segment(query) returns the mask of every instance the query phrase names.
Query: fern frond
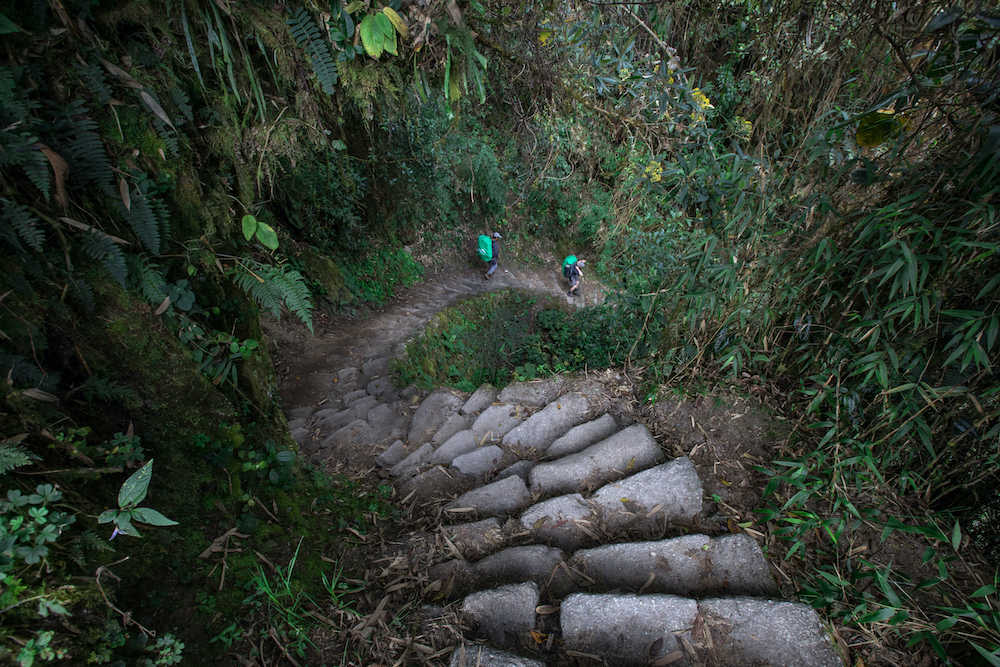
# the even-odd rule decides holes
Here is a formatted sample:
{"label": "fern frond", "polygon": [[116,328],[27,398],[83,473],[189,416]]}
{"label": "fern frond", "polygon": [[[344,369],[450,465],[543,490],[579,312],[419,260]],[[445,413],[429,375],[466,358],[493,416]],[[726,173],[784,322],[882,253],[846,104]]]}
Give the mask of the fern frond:
{"label": "fern frond", "polygon": [[161,238],[159,224],[144,188],[132,188],[130,197],[131,208],[129,209],[119,202],[119,210],[122,216],[145,247],[154,254],[159,254]]}
{"label": "fern frond", "polygon": [[180,117],[176,119],[176,125],[180,126],[187,122],[194,121],[194,116],[193,109],[190,103],[190,99],[184,90],[177,86],[172,86],[169,92],[172,101],[180,112]]}
{"label": "fern frond", "polygon": [[312,16],[304,7],[300,7],[291,18],[287,20],[290,31],[297,44],[305,50],[311,62],[314,71],[324,92],[333,95],[338,78],[337,69],[328,45],[324,39]]}
{"label": "fern frond", "polygon": [[120,248],[105,233],[92,229],[84,233],[81,248],[85,255],[100,262],[121,286],[125,287],[127,272],[125,257]]}
{"label": "fern frond", "polygon": [[0,67],[0,122],[5,127],[25,121],[34,109],[38,106],[37,102],[31,101],[25,93],[25,88],[18,83],[24,68]]}
{"label": "fern frond", "polygon": [[14,469],[28,465],[32,462],[31,455],[16,444],[9,444],[9,442],[0,443],[0,476],[1,476]]}
{"label": "fern frond", "polygon": [[246,260],[239,264],[234,275],[234,282],[250,296],[260,307],[269,311],[276,317],[280,317],[282,307],[286,308],[299,318],[311,332],[313,331],[311,315],[313,305],[310,292],[302,275],[298,272],[285,266],[269,266],[250,260]]}
{"label": "fern frond", "polygon": [[110,88],[105,77],[104,70],[98,63],[92,62],[82,65],[77,65],[76,70],[82,81],[86,90],[91,94],[99,106],[103,106],[109,102],[112,96]]}
{"label": "fern frond", "polygon": [[113,185],[113,172],[103,143],[98,132],[97,123],[89,118],[73,118],[72,131],[73,135],[67,147],[68,159],[73,176],[81,178],[75,185],[82,185],[97,184],[107,196],[115,196]]}
{"label": "fern frond", "polygon": [[145,299],[151,304],[158,306],[167,297],[167,285],[166,280],[156,264],[144,257],[138,257],[130,256],[129,263],[131,269],[130,273],[136,286]]}
{"label": "fern frond", "polygon": [[31,182],[40,190],[47,201],[50,195],[51,179],[48,160],[39,149],[37,137],[25,132],[2,131],[0,135],[0,166],[19,166],[25,173]]}
{"label": "fern frond", "polygon": [[7,232],[2,237],[18,250],[22,250],[18,241],[22,241],[36,251],[41,251],[45,241],[45,235],[40,223],[25,206],[6,199],[0,199],[3,208],[0,216],[4,223],[4,227]]}

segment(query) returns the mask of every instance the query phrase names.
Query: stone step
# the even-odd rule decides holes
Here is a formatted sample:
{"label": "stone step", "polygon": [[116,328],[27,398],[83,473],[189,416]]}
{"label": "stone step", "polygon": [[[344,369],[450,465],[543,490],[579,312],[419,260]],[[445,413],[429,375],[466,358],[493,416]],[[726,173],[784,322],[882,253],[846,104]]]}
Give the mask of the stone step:
{"label": "stone step", "polygon": [[562,392],[566,382],[560,375],[545,379],[525,382],[512,383],[506,386],[496,398],[500,402],[535,407],[543,407],[557,398]]}
{"label": "stone step", "polygon": [[439,446],[446,442],[450,438],[457,433],[462,431],[469,430],[471,435],[471,426],[475,418],[470,415],[464,415],[456,412],[447,419],[435,433],[431,440],[434,445]]}
{"label": "stone step", "polygon": [[465,402],[464,398],[447,389],[438,389],[425,398],[412,416],[408,438],[409,446],[414,447],[427,443],[447,420],[460,409]]}
{"label": "stone step", "polygon": [[567,562],[570,568],[581,575],[591,590],[618,590],[647,593],[668,593],[677,595],[700,597],[711,595],[776,595],[778,590],[760,547],[751,537],[741,534],[716,537],[695,534],[659,541],[612,544],[576,551]]}
{"label": "stone step", "polygon": [[449,464],[457,457],[472,451],[477,448],[477,443],[474,438],[473,432],[470,428],[457,432],[451,436],[438,447],[434,451],[429,462],[436,464]]}
{"label": "stone step", "polygon": [[550,462],[540,463],[533,468],[530,474],[530,484],[533,495],[546,496],[577,491],[587,487],[594,487],[656,464],[662,461],[665,456],[644,425],[638,424],[621,431],[581,451]]}
{"label": "stone step", "polygon": [[461,607],[462,616],[475,627],[474,632],[488,639],[492,644],[503,647],[515,647],[529,640],[528,633],[535,628],[536,620],[535,611],[539,601],[539,587],[533,581],[502,586],[494,589],[479,591],[466,596]]}
{"label": "stone step", "polygon": [[472,416],[477,415],[491,405],[496,398],[497,392],[496,388],[488,384],[484,384],[476,390],[459,410],[460,414]]}
{"label": "stone step", "polygon": [[494,442],[501,442],[503,437],[511,430],[521,423],[527,416],[527,410],[521,406],[502,403],[489,406],[478,415],[471,428],[477,443]]}
{"label": "stone step", "polygon": [[455,559],[433,566],[430,570],[431,579],[445,582],[441,589],[455,596],[460,596],[468,592],[514,583],[533,582],[549,597],[560,598],[576,589],[576,584],[567,567],[565,553],[557,548],[536,544],[510,547],[485,557],[474,563]]}
{"label": "stone step", "polygon": [[545,667],[545,663],[541,661],[523,657],[516,654],[481,645],[462,644],[453,652],[448,667]]}
{"label": "stone step", "polygon": [[505,448],[525,458],[539,458],[554,440],[587,418],[589,409],[589,401],[580,393],[569,393],[556,399],[512,429],[503,438],[503,444]]}
{"label": "stone step", "polygon": [[560,620],[564,650],[597,656],[607,664],[626,665],[668,664],[675,665],[769,665],[787,667],[843,667],[815,612],[805,604],[748,598],[718,598],[699,601],[670,595],[594,594],[575,593],[561,603]]}
{"label": "stone step", "polygon": [[556,458],[578,452],[610,436],[618,430],[617,424],[614,418],[607,414],[605,414],[594,420],[575,426],[551,443],[545,451],[546,458]]}
{"label": "stone step", "polygon": [[515,474],[469,491],[444,507],[448,516],[466,519],[477,517],[503,516],[520,510],[528,506],[531,501],[531,496],[522,478]]}

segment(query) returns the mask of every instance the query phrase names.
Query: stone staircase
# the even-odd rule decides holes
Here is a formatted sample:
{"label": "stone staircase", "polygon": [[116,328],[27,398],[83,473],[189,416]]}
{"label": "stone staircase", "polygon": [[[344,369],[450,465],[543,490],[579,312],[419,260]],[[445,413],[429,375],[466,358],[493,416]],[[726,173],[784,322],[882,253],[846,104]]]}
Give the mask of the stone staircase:
{"label": "stone staircase", "polygon": [[396,487],[400,501],[429,517],[442,517],[438,529],[450,553],[427,572],[439,596],[459,612],[469,632],[451,655],[450,665],[739,665],[838,666],[842,664],[815,612],[808,605],[776,599],[779,590],[760,547],[748,534],[730,534],[703,500],[702,481],[688,457],[670,459],[644,425],[615,418],[599,383],[559,378],[511,385],[499,392],[485,385],[469,396],[441,388],[422,398],[412,387],[398,392],[387,378],[388,358],[375,358],[337,373],[328,396],[317,406],[290,411],[292,435],[311,456],[332,464],[346,458],[381,467]]}

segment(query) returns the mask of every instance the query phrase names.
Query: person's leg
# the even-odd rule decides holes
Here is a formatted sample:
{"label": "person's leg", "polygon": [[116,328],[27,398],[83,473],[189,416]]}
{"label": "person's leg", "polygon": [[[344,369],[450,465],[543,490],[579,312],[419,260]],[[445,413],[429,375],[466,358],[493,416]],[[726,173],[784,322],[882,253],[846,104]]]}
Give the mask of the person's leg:
{"label": "person's leg", "polygon": [[566,293],[571,296],[575,296],[577,292],[579,285],[579,276],[575,276],[570,279],[570,286],[569,291]]}
{"label": "person's leg", "polygon": [[488,269],[485,275],[485,279],[489,279],[496,270],[498,265],[497,259],[495,258],[490,261],[488,265]]}

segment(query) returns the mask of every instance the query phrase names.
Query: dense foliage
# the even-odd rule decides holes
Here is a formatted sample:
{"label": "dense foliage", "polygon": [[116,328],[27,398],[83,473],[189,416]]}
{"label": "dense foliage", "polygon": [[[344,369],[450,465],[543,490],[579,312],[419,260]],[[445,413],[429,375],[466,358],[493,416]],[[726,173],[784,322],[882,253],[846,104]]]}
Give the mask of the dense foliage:
{"label": "dense foliage", "polygon": [[[545,242],[558,254],[587,250],[617,297],[599,312],[578,316],[498,296],[446,316],[412,349],[406,379],[472,384],[622,363],[645,377],[644,399],[706,377],[774,397],[796,428],[772,463],[759,526],[784,544],[777,555],[803,562],[800,593],[865,645],[920,643],[946,661],[1000,663],[997,581],[978,558],[1000,552],[1000,385],[994,365],[1000,332],[1000,244],[995,208],[1000,145],[997,67],[1000,18],[975,3],[768,2],[737,0],[634,4],[536,1],[267,3],[196,0],[121,2],[0,3],[0,363],[0,473],[6,499],[0,506],[0,652],[23,665],[61,658],[101,664],[124,658],[168,665],[186,655],[231,651],[263,662],[311,651],[310,626],[322,592],[349,616],[349,601],[328,562],[345,534],[317,529],[320,521],[357,531],[389,512],[382,490],[313,474],[287,438],[258,314],[287,312],[311,328],[315,306],[335,309],[388,300],[394,287],[420,280],[424,266],[464,254],[474,229],[502,229],[512,253]],[[915,564],[891,562],[866,547],[896,534],[917,535],[925,548]],[[144,507],[119,494],[122,484],[156,457]],[[143,534],[106,539],[106,520]]]}

